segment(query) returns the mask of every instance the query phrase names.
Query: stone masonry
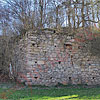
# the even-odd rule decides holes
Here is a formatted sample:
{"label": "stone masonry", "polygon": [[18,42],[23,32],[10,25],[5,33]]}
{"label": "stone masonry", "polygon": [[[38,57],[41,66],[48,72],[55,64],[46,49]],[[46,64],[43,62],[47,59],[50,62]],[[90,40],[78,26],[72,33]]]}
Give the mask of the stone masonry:
{"label": "stone masonry", "polygon": [[66,85],[69,84],[80,84],[95,85],[100,84],[100,64],[98,59],[94,56],[89,56],[91,55],[87,52],[88,53],[83,53],[81,49],[82,47],[78,41],[77,40],[77,39],[72,36],[63,34],[64,33],[57,33],[53,30],[43,30],[35,31],[31,30],[26,33],[26,34],[19,42],[18,48],[16,50],[18,51],[16,51],[18,55],[17,60],[17,68],[18,78],[21,82],[25,82],[25,84],[29,85],[44,85],[49,86],[56,85],[59,83]]}

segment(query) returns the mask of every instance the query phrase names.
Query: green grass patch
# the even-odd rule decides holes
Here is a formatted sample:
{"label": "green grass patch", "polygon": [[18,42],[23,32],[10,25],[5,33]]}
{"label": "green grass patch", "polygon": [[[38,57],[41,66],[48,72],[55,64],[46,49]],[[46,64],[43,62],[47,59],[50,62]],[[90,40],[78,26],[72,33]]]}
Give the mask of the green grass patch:
{"label": "green grass patch", "polygon": [[0,88],[0,98],[1,98],[0,100],[5,100],[3,99],[10,100],[100,100],[100,86],[96,87],[89,88],[87,87],[84,88],[83,86],[68,86],[52,87],[42,87],[32,86],[31,88],[27,87],[24,88],[20,90],[18,90],[10,88],[7,89],[6,87],[6,89]]}

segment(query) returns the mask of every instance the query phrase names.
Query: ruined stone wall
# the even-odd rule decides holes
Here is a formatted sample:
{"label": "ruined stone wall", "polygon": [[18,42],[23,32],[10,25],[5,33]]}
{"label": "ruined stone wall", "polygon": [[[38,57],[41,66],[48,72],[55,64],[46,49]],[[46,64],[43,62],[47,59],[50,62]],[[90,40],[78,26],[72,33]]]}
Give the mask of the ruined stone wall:
{"label": "ruined stone wall", "polygon": [[68,84],[84,84],[93,85],[100,84],[100,65],[98,59],[94,56],[90,56],[90,54],[88,53],[83,53],[81,49],[82,48],[78,42],[74,37],[62,34],[55,33],[55,31],[46,30],[36,31],[30,31],[32,30],[28,31],[23,40],[22,38],[21,41],[19,45],[19,49],[23,50],[21,51],[20,51],[23,57],[19,57],[19,60],[18,65],[20,65],[19,70],[20,73],[22,73],[18,75],[18,79],[19,79],[26,84],[37,85],[47,85],[45,86],[52,85],[56,85],[59,83],[67,85]]}

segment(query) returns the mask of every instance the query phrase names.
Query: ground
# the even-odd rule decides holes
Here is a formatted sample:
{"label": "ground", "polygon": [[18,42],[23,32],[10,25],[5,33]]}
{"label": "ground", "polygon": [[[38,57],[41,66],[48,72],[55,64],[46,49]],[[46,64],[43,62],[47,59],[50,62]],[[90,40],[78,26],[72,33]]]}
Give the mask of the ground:
{"label": "ground", "polygon": [[15,84],[3,83],[4,84],[0,84],[0,100],[5,100],[3,99],[8,100],[100,100],[100,86],[90,86],[92,87],[84,86],[79,86],[81,85],[75,86],[76,85],[72,86],[71,85],[69,86],[62,86],[52,87],[36,86],[31,86],[27,87],[29,86],[20,85],[20,86]]}

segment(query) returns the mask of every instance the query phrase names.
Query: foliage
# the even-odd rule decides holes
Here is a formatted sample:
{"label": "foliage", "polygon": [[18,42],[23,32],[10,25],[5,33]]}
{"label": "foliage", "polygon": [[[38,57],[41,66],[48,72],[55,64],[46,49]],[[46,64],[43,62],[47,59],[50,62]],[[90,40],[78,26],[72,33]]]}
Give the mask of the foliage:
{"label": "foliage", "polygon": [[[87,54],[87,51],[90,55],[91,53],[91,56],[95,56],[99,58],[100,58],[100,38],[99,34],[95,34],[94,33],[94,37],[90,38],[91,39],[86,39],[84,43],[80,43],[83,45],[83,49],[82,49],[84,53],[84,50]],[[96,38],[95,36],[96,35]]]}
{"label": "foliage", "polygon": [[0,81],[6,79],[8,79],[9,75],[9,71],[10,73],[9,68],[9,67],[12,62],[14,55],[14,51],[16,44],[16,40],[19,38],[7,36],[0,36]]}
{"label": "foliage", "polygon": [[90,45],[92,47],[88,50],[92,53],[91,54],[100,58],[100,37],[96,37],[98,38],[94,38],[94,39],[90,41]]}
{"label": "foliage", "polygon": [[10,61],[9,57],[10,55],[9,54],[8,41],[9,39],[7,37],[3,38],[5,37],[1,37],[0,42],[0,60],[1,58],[0,63],[0,69],[1,73],[3,73],[8,74],[9,66],[9,59]]}

